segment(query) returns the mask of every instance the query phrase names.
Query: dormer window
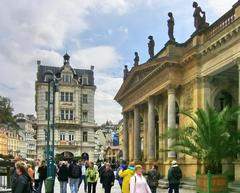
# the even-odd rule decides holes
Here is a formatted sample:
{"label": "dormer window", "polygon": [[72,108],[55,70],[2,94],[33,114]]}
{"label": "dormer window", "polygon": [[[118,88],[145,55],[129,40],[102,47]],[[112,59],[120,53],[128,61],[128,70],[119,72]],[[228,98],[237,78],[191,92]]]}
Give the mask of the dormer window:
{"label": "dormer window", "polygon": [[83,76],[82,81],[83,86],[84,85],[88,85],[88,76],[84,75],[86,76]]}
{"label": "dormer window", "polygon": [[72,75],[68,75],[66,74],[62,76],[62,78],[63,82],[67,83],[71,83],[72,79]]}

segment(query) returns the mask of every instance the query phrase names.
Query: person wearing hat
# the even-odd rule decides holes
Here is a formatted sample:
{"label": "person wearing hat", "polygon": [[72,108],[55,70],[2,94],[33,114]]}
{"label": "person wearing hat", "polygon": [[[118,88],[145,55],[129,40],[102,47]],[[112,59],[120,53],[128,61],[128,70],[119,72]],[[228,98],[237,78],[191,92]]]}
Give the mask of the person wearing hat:
{"label": "person wearing hat", "polygon": [[176,160],[174,160],[171,162],[171,166],[168,171],[168,177],[169,185],[169,189],[168,193],[173,193],[173,189],[174,191],[174,193],[179,193],[179,188],[180,180],[182,177],[182,172],[179,166],[178,165]]}
{"label": "person wearing hat", "polygon": [[119,176],[119,172],[122,170],[123,171],[127,169],[128,168],[127,163],[124,159],[121,164],[118,168],[116,172],[116,178],[118,181],[121,188],[122,190],[123,177]]}
{"label": "person wearing hat", "polygon": [[152,193],[148,184],[145,178],[142,173],[143,170],[141,165],[136,165],[135,170],[135,175],[131,177],[130,182],[130,193]]}

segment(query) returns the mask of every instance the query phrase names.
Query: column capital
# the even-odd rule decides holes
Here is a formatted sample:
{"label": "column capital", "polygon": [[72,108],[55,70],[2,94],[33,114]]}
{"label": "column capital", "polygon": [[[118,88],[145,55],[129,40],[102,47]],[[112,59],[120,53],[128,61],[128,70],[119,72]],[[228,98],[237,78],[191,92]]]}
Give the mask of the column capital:
{"label": "column capital", "polygon": [[168,93],[169,94],[175,94],[175,87],[171,86],[169,86],[167,87],[168,91],[167,89]]}

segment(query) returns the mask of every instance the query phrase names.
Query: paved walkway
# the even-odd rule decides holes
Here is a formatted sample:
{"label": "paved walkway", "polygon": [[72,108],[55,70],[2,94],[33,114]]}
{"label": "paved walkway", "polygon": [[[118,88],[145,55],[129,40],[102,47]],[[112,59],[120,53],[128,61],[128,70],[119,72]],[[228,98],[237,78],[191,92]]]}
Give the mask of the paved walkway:
{"label": "paved walkway", "polygon": [[[117,181],[115,181],[115,184],[112,189],[111,193],[121,193],[121,191]],[[58,181],[56,178],[55,189],[54,193],[60,193],[60,186]],[[104,189],[103,191],[101,184],[99,183],[98,182],[97,187],[96,193],[104,193]],[[184,190],[180,190],[180,193],[195,193],[195,191]],[[160,189],[156,192],[159,193],[166,193],[169,192],[165,189]],[[84,193],[83,183],[80,188],[79,193]],[[67,193],[71,193],[69,186],[68,184],[68,186]],[[45,192],[44,187],[43,189],[43,193]]]}

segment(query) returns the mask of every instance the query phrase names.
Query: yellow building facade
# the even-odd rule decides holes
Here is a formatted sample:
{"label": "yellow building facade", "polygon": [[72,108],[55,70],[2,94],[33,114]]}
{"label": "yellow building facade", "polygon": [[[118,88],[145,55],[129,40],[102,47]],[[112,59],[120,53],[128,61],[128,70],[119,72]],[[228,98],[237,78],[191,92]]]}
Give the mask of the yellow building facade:
{"label": "yellow building facade", "polygon": [[3,155],[8,155],[8,143],[7,145],[8,139],[5,131],[1,130],[0,131],[0,154]]}
{"label": "yellow building facade", "polygon": [[[144,163],[147,169],[153,164],[158,164],[163,175],[166,176],[171,160],[176,159],[182,168],[184,177],[194,177],[197,169],[201,167],[200,163],[191,157],[181,154],[173,152],[163,152],[162,149],[166,149],[174,142],[170,140],[163,140],[159,137],[170,128],[176,128],[181,127],[187,124],[183,117],[178,115],[179,108],[194,112],[199,108],[206,108],[207,103],[221,110],[225,105],[239,105],[240,90],[239,86],[240,76],[240,2],[238,1],[230,10],[215,22],[204,30],[193,34],[185,43],[179,43],[171,41],[166,43],[165,47],[152,58],[145,63],[134,67],[128,72],[124,81],[114,99],[122,106],[123,120],[124,120],[123,129],[123,155],[124,159],[138,163]],[[240,181],[240,162],[236,160],[235,162],[223,164],[223,170],[230,170],[235,176],[235,180]]]}

